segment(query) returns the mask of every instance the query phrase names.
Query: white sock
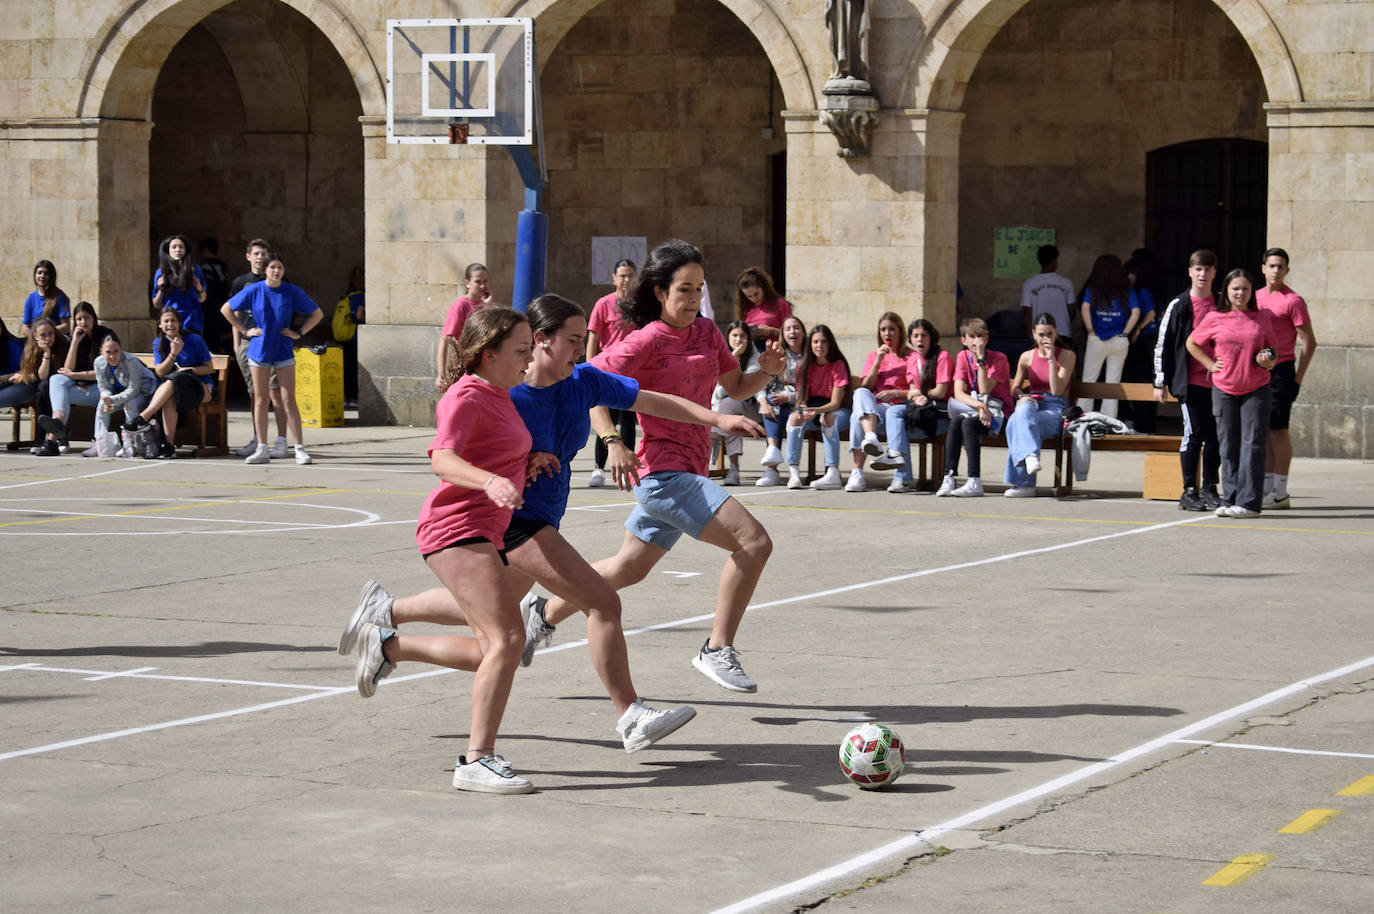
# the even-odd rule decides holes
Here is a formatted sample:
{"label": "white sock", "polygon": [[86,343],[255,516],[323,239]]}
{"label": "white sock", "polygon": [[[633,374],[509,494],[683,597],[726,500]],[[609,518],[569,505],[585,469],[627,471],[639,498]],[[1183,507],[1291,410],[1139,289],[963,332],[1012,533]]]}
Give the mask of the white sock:
{"label": "white sock", "polygon": [[1275,484],[1276,474],[1272,473],[1266,473],[1264,481],[1263,492],[1264,495],[1271,495],[1275,490]]}
{"label": "white sock", "polygon": [[1276,498],[1280,498],[1287,497],[1287,489],[1288,475],[1274,474],[1274,480],[1273,493]]}

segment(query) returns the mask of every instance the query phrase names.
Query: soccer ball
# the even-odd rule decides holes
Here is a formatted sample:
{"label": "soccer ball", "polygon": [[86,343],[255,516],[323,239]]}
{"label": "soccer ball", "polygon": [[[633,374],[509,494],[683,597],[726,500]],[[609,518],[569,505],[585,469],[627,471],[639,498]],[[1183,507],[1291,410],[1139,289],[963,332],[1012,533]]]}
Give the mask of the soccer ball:
{"label": "soccer ball", "polygon": [[849,780],[862,789],[873,789],[885,787],[896,781],[902,772],[905,762],[905,752],[903,742],[896,732],[884,724],[869,722],[855,727],[846,734],[839,748],[839,761],[841,769]]}

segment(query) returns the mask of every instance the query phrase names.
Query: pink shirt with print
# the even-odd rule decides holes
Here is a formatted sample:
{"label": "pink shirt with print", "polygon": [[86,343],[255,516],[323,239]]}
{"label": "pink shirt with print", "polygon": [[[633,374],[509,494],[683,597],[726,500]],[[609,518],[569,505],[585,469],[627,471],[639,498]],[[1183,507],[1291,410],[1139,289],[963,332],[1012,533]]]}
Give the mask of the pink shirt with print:
{"label": "pink shirt with print", "polygon": [[597,334],[599,338],[599,351],[607,349],[629,335],[635,328],[630,324],[622,324],[619,300],[614,292],[597,300],[588,319],[588,330]]}
{"label": "pink shirt with print", "polygon": [[[436,408],[437,432],[429,447],[430,456],[437,450],[451,450],[474,467],[507,478],[518,489],[524,488],[526,463],[532,438],[510,399],[509,390],[488,383],[473,375],[464,375],[445,392]],[[442,483],[431,493],[420,510],[416,538],[421,554],[435,552],[461,539],[481,536],[500,548],[513,512],[495,505],[483,491]]]}
{"label": "pink shirt with print", "polygon": [[1198,346],[1210,346],[1215,358],[1222,360],[1222,369],[1211,375],[1215,387],[1225,393],[1237,396],[1247,394],[1268,384],[1270,380],[1270,372],[1256,364],[1255,357],[1263,348],[1276,346],[1271,315],[1264,310],[1240,311],[1235,309],[1225,312],[1214,312],[1205,318],[1200,326],[1195,327],[1190,337]]}
{"label": "pink shirt with print", "polygon": [[[612,350],[600,353],[590,361],[596,368],[632,378],[639,382],[641,389],[677,395],[709,408],[712,393],[720,375],[738,368],[739,364],[715,323],[706,317],[697,317],[689,327],[678,329],[658,320],[631,333]],[[710,451],[710,428],[639,414],[639,421],[643,432],[637,451],[646,473],[677,471],[706,475]]]}
{"label": "pink shirt with print", "polygon": [[[893,353],[884,354],[872,388],[874,393],[890,390],[907,390],[907,358]],[[868,353],[860,378],[867,378],[879,354],[877,350]]]}
{"label": "pink shirt with print", "polygon": [[751,326],[768,326],[780,330],[786,319],[793,316],[790,304],[784,299],[780,297],[776,301],[774,307],[770,307],[766,302],[762,302],[749,308],[744,315],[744,321]]}
{"label": "pink shirt with print", "polygon": [[845,362],[836,360],[823,365],[812,364],[808,367],[805,380],[805,395],[808,400],[813,397],[823,397],[828,401],[833,395],[834,387],[849,386],[850,379],[848,366]]}
{"label": "pink shirt with print", "polygon": [[1308,307],[1304,299],[1294,291],[1285,286],[1279,290],[1272,292],[1263,287],[1254,293],[1257,306],[1272,315],[1272,327],[1276,340],[1277,363],[1296,360],[1297,328],[1311,323]]}
{"label": "pink shirt with print", "polygon": [[475,302],[465,297],[461,297],[451,305],[442,329],[444,335],[452,337],[456,340],[460,337],[462,329],[467,319],[476,311],[483,307],[481,303]]}

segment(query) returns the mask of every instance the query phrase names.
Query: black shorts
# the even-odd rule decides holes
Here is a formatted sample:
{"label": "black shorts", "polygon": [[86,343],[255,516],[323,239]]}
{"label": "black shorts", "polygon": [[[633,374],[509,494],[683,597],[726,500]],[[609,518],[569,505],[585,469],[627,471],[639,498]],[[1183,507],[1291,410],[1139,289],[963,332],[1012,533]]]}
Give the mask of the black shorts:
{"label": "black shorts", "polygon": [[[478,536],[461,538],[441,548],[422,554],[422,558],[427,560],[431,556],[448,549],[470,545],[483,543],[493,545],[487,538]],[[509,566],[504,549],[498,549],[497,552],[503,564]]]}
{"label": "black shorts", "polygon": [[180,370],[171,375],[170,379],[174,387],[175,408],[178,414],[185,414],[194,411],[204,400],[206,386],[200,378],[189,371]]}
{"label": "black shorts", "polygon": [[511,552],[532,538],[541,530],[552,525],[545,521],[531,518],[513,517],[504,535],[504,552]]}
{"label": "black shorts", "polygon": [[1269,422],[1269,430],[1287,430],[1290,426],[1290,417],[1292,406],[1300,391],[1300,386],[1295,379],[1296,369],[1295,362],[1290,360],[1276,365],[1271,371],[1270,387],[1272,396],[1272,403]]}

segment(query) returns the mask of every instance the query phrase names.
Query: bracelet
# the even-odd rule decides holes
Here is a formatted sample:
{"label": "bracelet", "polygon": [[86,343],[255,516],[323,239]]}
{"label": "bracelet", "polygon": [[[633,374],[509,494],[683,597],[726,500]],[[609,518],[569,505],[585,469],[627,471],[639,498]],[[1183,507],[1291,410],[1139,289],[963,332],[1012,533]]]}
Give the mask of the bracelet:
{"label": "bracelet", "polygon": [[497,478],[497,474],[493,473],[484,484],[483,491],[485,492],[491,481]]}
{"label": "bracelet", "polygon": [[621,436],[617,434],[608,434],[600,437],[604,445],[608,446],[614,443],[623,443],[623,440]]}

